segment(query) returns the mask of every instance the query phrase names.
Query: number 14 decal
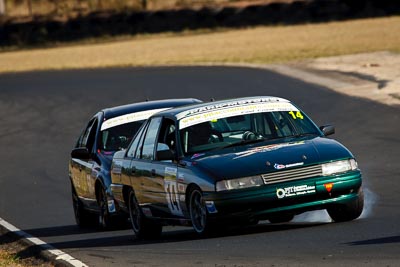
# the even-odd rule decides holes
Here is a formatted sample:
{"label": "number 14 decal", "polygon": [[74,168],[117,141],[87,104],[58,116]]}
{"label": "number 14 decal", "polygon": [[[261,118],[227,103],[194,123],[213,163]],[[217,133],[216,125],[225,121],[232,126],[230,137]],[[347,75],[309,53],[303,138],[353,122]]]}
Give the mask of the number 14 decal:
{"label": "number 14 decal", "polygon": [[298,119],[296,118],[302,119],[304,118],[300,111],[297,111],[296,113],[293,111],[289,111],[291,112],[287,112],[292,116],[293,119]]}
{"label": "number 14 decal", "polygon": [[181,216],[183,215],[181,207],[180,207],[178,190],[176,181],[165,181],[164,186],[164,187],[166,194],[166,198],[168,205],[168,207],[172,214],[176,215]]}

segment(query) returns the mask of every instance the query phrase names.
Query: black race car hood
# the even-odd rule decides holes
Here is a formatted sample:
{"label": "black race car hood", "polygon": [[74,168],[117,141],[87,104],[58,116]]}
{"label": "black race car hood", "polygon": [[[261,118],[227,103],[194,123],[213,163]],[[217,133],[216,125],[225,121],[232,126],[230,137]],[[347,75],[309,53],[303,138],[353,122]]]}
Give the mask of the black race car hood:
{"label": "black race car hood", "polygon": [[287,169],[316,164],[341,159],[353,157],[350,151],[338,142],[334,140],[322,137],[316,137],[316,138],[277,143],[270,143],[266,142],[243,146],[211,151],[203,154],[196,154],[192,156],[191,161],[195,162],[194,165],[206,170],[209,174],[217,180],[228,179],[243,177],[266,173],[283,169]]}

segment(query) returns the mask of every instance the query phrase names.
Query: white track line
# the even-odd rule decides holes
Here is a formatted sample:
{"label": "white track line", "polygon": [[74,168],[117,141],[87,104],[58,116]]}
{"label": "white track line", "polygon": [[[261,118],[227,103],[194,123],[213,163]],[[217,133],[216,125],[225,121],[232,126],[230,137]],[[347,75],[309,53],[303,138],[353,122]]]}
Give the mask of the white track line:
{"label": "white track line", "polygon": [[41,240],[41,239],[34,237],[27,233],[17,228],[0,217],[0,226],[1,226],[10,232],[11,232],[25,239],[29,242],[33,244],[41,247],[43,251],[48,253],[52,255],[56,261],[63,261],[67,263],[66,265],[69,265],[75,267],[88,267],[87,265],[80,261],[74,258],[68,254],[62,251],[57,249]]}

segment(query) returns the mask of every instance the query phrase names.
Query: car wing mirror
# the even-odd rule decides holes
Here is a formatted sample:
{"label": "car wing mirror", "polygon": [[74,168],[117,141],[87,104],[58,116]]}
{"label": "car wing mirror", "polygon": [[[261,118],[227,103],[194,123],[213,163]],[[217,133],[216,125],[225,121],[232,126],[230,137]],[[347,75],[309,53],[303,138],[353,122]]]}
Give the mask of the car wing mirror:
{"label": "car wing mirror", "polygon": [[156,159],[159,161],[165,161],[169,160],[173,161],[175,159],[175,155],[172,151],[168,149],[169,150],[161,150],[156,152]]}
{"label": "car wing mirror", "polygon": [[332,125],[323,125],[325,126],[320,126],[319,129],[323,132],[324,136],[328,136],[334,134],[335,132],[335,127]]}
{"label": "car wing mirror", "polygon": [[83,147],[79,147],[81,148],[76,148],[72,150],[71,154],[71,158],[75,158],[84,160],[86,159],[90,159],[90,154],[87,148]]}

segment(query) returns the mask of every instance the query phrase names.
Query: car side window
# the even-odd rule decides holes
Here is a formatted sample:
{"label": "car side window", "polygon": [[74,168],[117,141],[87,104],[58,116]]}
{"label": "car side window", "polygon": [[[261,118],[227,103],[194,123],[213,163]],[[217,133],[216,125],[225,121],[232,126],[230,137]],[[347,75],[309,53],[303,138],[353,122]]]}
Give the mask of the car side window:
{"label": "car side window", "polygon": [[142,159],[153,160],[154,158],[154,153],[156,141],[157,136],[161,120],[161,118],[157,117],[152,119],[151,118],[146,134],[144,138],[142,149],[141,157]]}
{"label": "car side window", "polygon": [[76,148],[82,147],[82,143],[83,137],[86,132],[86,127],[82,132],[77,141],[75,147]]}
{"label": "car side window", "polygon": [[146,132],[148,128],[149,124],[150,123],[146,122],[144,128],[143,126],[143,131],[140,137],[139,135],[138,138],[139,136],[138,143],[135,153],[135,158],[141,159],[139,158],[141,158],[141,154],[143,146],[143,140]]}
{"label": "car side window", "polygon": [[93,119],[89,121],[79,137],[79,138],[76,144],[76,148],[80,147],[84,147],[86,144],[87,138],[90,131],[92,124],[93,126],[93,120],[95,119]]}
{"label": "car side window", "polygon": [[157,143],[157,151],[168,150],[175,150],[176,137],[176,133],[175,129],[176,129],[174,121],[170,119],[164,117],[158,138]]}
{"label": "car side window", "polygon": [[85,147],[90,151],[92,150],[94,143],[97,129],[98,121],[96,117],[95,119],[93,119],[89,122],[87,127],[84,132],[79,139],[78,142],[77,146],[80,147]]}
{"label": "car side window", "polygon": [[92,151],[95,141],[96,133],[97,131],[98,121],[99,120],[95,119],[89,132],[88,136],[86,140],[86,145],[85,145],[88,150],[88,151]]}
{"label": "car side window", "polygon": [[[142,140],[143,133],[147,128],[147,124],[143,124],[143,125],[139,130],[134,139],[128,150],[127,155],[129,157],[136,157],[137,150],[138,146],[140,140]],[[139,153],[138,154],[139,156]]]}

